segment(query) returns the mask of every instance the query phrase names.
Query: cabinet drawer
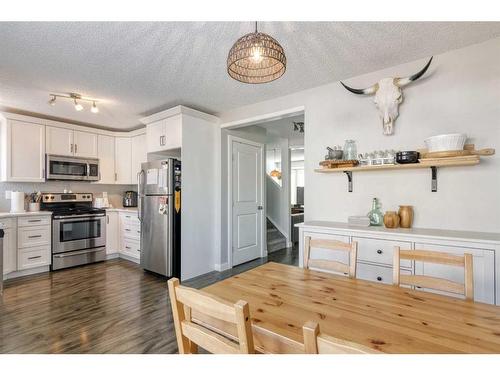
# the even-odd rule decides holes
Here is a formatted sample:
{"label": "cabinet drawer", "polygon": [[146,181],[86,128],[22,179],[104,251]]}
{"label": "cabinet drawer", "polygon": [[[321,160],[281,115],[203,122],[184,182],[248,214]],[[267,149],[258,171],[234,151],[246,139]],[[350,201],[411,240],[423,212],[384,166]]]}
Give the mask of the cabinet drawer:
{"label": "cabinet drawer", "polygon": [[18,253],[18,270],[22,270],[32,268],[43,266],[51,265],[51,251],[50,246],[43,246],[41,247],[37,247],[21,250]]}
{"label": "cabinet drawer", "polygon": [[[388,267],[375,265],[371,265],[362,263],[358,263],[357,268],[356,277],[360,279],[375,282],[386,284],[392,284],[393,276],[392,267]],[[405,269],[401,268],[401,274],[405,274],[410,275],[412,271]]]}
{"label": "cabinet drawer", "polygon": [[44,225],[50,225],[51,223],[51,218],[50,214],[45,216],[37,216],[19,217],[18,220],[18,226],[21,227],[37,226]]}
{"label": "cabinet drawer", "polygon": [[23,248],[39,246],[50,245],[51,243],[51,235],[50,226],[41,226],[37,227],[24,227],[18,228],[18,248]]}
{"label": "cabinet drawer", "polygon": [[[393,255],[395,246],[399,246],[403,250],[411,250],[411,242],[373,239],[357,237],[353,237],[352,240],[358,242],[358,252],[357,256],[359,260],[383,264],[390,266],[393,266]],[[411,268],[412,266],[411,261],[407,260],[401,260],[400,265],[402,267]]]}
{"label": "cabinet drawer", "polygon": [[128,213],[120,212],[120,220],[122,224],[137,225],[141,224],[137,216],[137,213],[135,212]]}
{"label": "cabinet drawer", "polygon": [[0,219],[0,229],[4,229],[11,228],[14,226],[13,219],[9,218],[4,218]]}
{"label": "cabinet drawer", "polygon": [[122,250],[123,254],[136,258],[140,258],[140,242],[135,240],[128,239],[124,239],[123,242],[123,248]]}
{"label": "cabinet drawer", "polygon": [[122,236],[133,239],[140,240],[140,233],[141,233],[140,229],[140,225],[132,224],[128,223],[130,222],[125,222],[122,226]]}

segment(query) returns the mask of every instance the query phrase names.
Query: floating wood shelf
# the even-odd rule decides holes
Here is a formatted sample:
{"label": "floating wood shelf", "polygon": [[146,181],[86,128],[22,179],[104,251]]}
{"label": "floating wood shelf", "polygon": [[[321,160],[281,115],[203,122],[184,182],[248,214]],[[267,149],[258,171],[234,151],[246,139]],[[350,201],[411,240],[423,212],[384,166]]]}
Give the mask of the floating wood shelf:
{"label": "floating wood shelf", "polygon": [[352,192],[352,172],[359,172],[383,170],[394,170],[417,169],[431,168],[432,174],[432,182],[431,187],[433,192],[437,191],[437,168],[445,167],[464,166],[470,166],[479,164],[480,160],[479,156],[468,156],[470,157],[456,158],[458,160],[453,160],[450,158],[444,158],[441,160],[434,160],[431,162],[425,162],[410,164],[383,165],[377,166],[361,166],[341,168],[323,168],[315,169],[315,172],[320,173],[346,173],[349,185],[349,192]]}

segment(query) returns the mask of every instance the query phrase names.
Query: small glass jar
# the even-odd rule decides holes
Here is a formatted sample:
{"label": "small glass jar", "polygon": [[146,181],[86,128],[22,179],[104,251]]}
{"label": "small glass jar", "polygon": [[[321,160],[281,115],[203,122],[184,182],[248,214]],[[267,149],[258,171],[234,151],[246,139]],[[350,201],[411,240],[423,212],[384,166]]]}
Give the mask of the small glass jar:
{"label": "small glass jar", "polygon": [[357,160],[357,149],[356,142],[353,140],[347,140],[345,141],[344,150],[344,160]]}

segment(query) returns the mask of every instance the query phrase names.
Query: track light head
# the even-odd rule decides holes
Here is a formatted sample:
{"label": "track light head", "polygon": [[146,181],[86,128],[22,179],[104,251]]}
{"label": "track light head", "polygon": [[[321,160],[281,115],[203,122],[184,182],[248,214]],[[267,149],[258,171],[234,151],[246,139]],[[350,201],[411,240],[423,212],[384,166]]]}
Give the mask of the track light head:
{"label": "track light head", "polygon": [[48,103],[49,105],[54,106],[55,106],[56,100],[56,96],[53,95],[49,102]]}
{"label": "track light head", "polygon": [[83,110],[83,106],[79,103],[78,103],[76,99],[74,99],[75,110],[77,111],[81,111]]}
{"label": "track light head", "polygon": [[91,108],[91,112],[93,113],[97,113],[99,112],[99,108],[97,106],[95,101],[93,101],[93,104]]}

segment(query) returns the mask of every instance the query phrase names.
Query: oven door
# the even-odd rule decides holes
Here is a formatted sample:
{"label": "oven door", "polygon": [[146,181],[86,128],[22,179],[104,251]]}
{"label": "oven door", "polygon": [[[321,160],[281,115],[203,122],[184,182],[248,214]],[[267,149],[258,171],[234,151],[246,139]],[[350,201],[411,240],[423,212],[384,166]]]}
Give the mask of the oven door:
{"label": "oven door", "polygon": [[60,253],[69,251],[80,250],[99,247],[106,245],[106,229],[105,214],[100,215],[84,216],[73,216],[53,219],[53,232],[52,236],[53,244],[53,253]]}

